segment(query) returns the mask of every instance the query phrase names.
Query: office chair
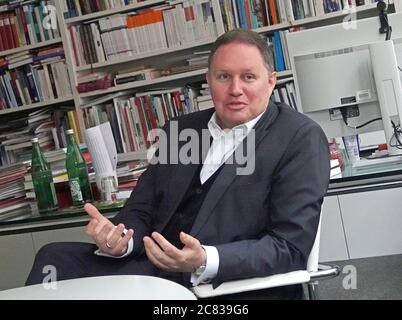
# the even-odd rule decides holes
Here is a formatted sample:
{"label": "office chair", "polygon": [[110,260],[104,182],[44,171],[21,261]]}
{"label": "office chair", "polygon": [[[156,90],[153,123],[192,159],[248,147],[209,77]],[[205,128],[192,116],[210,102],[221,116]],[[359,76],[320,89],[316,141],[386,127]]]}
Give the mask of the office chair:
{"label": "office chair", "polygon": [[303,284],[307,285],[308,291],[308,299],[313,300],[318,300],[318,290],[317,288],[318,280],[328,279],[338,276],[340,272],[340,268],[337,266],[318,264],[321,223],[321,217],[320,220],[314,244],[309,256],[306,270],[299,270],[286,273],[272,275],[265,277],[258,277],[246,279],[229,281],[222,284],[214,289],[212,284],[201,284],[192,288],[193,293],[199,298],[205,298],[218,297],[222,295],[227,295],[250,291],[265,289],[296,284]]}

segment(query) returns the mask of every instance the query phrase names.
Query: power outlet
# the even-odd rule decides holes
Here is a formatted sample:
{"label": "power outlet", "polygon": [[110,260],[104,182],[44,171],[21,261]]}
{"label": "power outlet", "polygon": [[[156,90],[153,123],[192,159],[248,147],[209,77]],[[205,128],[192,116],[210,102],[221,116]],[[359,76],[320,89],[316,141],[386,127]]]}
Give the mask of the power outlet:
{"label": "power outlet", "polygon": [[348,118],[356,117],[360,116],[359,107],[356,105],[351,105],[353,106],[348,106],[340,108],[334,108],[329,110],[330,120],[333,121],[338,120],[342,120],[343,118],[342,113],[345,113],[347,119]]}
{"label": "power outlet", "polygon": [[346,114],[346,118],[351,118],[360,116],[360,114],[359,109],[357,105],[350,105],[352,106],[343,107],[343,110],[340,111],[343,112]]}
{"label": "power outlet", "polygon": [[342,120],[342,116],[341,109],[339,108],[332,108],[334,109],[329,109],[329,114],[331,122],[332,121],[338,120]]}

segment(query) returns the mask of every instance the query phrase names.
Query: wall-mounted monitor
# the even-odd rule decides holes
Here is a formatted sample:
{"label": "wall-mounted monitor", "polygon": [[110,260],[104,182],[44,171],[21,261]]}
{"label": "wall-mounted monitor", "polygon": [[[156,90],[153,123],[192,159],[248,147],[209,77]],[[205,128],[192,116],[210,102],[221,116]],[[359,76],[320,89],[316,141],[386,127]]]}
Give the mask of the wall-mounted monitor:
{"label": "wall-mounted monitor", "polygon": [[360,45],[362,46],[349,47],[303,55],[295,56],[294,59],[295,73],[300,94],[299,99],[303,112],[312,112],[340,107],[377,101],[377,95],[373,75],[371,59],[368,45]]}
{"label": "wall-mounted monitor", "polygon": [[[389,154],[402,154],[402,148],[396,146],[398,142],[396,138],[397,134],[396,126],[402,125],[402,90],[398,60],[402,61],[402,38],[394,41],[379,41],[326,51],[294,56],[295,81],[299,96],[301,110],[319,123],[330,137],[338,137],[356,133],[359,127],[363,127],[365,122],[380,122],[384,131]],[[345,119],[344,107],[353,106],[357,108],[355,119]],[[336,107],[342,114],[340,119],[335,119],[332,112]],[[338,135],[332,135],[336,127],[341,130]],[[332,125],[332,121],[338,121],[336,126]]]}

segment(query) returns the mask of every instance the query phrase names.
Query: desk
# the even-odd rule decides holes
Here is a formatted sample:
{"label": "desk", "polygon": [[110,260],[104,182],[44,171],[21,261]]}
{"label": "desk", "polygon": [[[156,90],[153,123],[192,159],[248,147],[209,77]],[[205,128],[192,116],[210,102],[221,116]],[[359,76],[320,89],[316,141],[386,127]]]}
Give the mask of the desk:
{"label": "desk", "polygon": [[196,298],[190,290],[174,282],[162,278],[147,276],[125,275],[119,276],[109,276],[84,278],[61,281],[54,283],[58,286],[54,289],[45,289],[43,284],[36,285],[1,291],[0,292],[0,300],[196,300]]}

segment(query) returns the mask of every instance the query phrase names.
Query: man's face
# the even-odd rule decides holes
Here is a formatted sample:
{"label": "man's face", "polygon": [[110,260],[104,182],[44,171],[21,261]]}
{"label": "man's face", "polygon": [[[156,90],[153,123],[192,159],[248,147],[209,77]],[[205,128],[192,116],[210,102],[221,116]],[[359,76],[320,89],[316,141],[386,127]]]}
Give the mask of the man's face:
{"label": "man's face", "polygon": [[213,57],[207,77],[216,112],[222,128],[231,128],[237,125],[247,122],[256,117],[266,109],[272,92],[276,83],[276,78],[275,73],[270,75],[265,65],[261,54],[257,47],[249,44],[235,42],[224,45],[218,48]]}

